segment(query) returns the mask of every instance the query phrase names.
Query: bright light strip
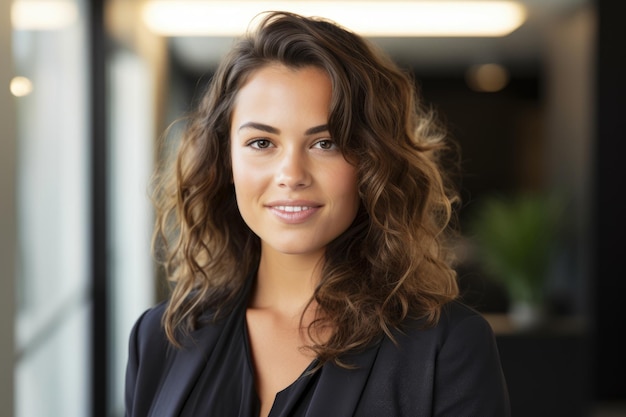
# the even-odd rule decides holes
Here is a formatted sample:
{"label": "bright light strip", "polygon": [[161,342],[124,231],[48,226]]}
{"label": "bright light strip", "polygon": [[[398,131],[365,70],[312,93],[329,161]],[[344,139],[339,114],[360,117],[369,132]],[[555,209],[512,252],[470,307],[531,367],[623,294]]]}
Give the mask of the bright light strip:
{"label": "bright light strip", "polygon": [[17,0],[12,4],[11,11],[11,19],[13,28],[17,30],[53,30],[62,29],[71,25],[78,19],[78,10],[75,3],[68,1],[58,0],[39,1],[33,0]]}
{"label": "bright light strip", "polygon": [[143,20],[150,30],[163,36],[239,36],[245,32],[252,18],[263,11],[276,10],[289,11],[308,16],[319,16],[330,19],[362,35],[368,36],[391,37],[433,36],[440,37],[490,37],[505,36],[519,27],[526,19],[526,10],[522,5],[513,1],[332,1],[218,1],[148,0],[142,11]]}

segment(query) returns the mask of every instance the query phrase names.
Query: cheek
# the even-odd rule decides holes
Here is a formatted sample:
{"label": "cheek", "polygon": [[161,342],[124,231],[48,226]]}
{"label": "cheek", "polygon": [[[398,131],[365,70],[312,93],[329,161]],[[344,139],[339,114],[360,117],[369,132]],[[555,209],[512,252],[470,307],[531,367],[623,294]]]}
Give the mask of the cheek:
{"label": "cheek", "polygon": [[237,191],[245,186],[253,175],[250,175],[250,166],[245,161],[241,154],[235,151],[231,151],[231,168],[232,180]]}
{"label": "cheek", "polygon": [[250,175],[250,171],[243,169],[239,169],[236,165],[233,166],[232,177],[235,190],[238,201],[241,196],[245,195],[250,192],[250,188],[252,188],[254,183],[254,176]]}
{"label": "cheek", "polygon": [[356,169],[350,165],[335,171],[329,178],[329,183],[334,189],[336,194],[341,195],[347,210],[350,209],[356,214],[360,200],[358,190]]}
{"label": "cheek", "polygon": [[[251,199],[257,199],[266,187],[267,179],[267,173],[264,173],[262,169],[250,163],[246,163],[233,158],[232,163],[232,178],[236,196],[239,205],[244,206]],[[245,210],[245,207],[240,207],[244,210]]]}

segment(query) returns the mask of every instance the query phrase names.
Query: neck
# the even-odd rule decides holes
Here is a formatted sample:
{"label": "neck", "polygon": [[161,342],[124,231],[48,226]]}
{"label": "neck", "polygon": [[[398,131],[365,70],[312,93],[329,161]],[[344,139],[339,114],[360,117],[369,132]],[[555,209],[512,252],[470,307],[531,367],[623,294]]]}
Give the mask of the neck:
{"label": "neck", "polygon": [[314,255],[290,255],[276,252],[270,249],[263,248],[258,271],[256,284],[250,306],[254,308],[268,308],[300,315],[310,299],[320,278],[320,269],[323,258],[323,253]]}

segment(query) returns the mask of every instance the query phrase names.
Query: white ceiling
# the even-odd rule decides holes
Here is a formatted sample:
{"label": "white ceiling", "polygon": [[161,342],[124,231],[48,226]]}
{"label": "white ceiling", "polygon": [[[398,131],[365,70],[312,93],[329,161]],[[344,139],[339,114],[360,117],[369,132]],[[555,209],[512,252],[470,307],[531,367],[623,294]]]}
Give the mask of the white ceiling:
{"label": "white ceiling", "polygon": [[[543,40],[552,23],[561,17],[588,5],[588,0],[518,0],[528,8],[528,19],[521,27],[506,37],[498,38],[373,38],[372,40],[383,48],[397,61],[405,65],[409,65],[422,72],[455,72],[463,69],[470,65],[491,62],[501,63],[507,66],[513,71],[535,71],[541,60]],[[198,73],[209,71],[214,67],[233,42],[233,38],[199,37],[176,37],[170,39],[171,55],[182,67],[191,72]]]}

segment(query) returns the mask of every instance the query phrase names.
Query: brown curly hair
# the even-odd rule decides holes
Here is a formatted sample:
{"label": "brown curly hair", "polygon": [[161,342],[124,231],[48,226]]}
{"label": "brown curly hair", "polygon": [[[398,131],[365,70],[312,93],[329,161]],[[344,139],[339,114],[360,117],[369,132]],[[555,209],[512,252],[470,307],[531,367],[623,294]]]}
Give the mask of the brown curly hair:
{"label": "brown curly hair", "polygon": [[231,306],[247,279],[252,279],[260,258],[260,242],[240,217],[236,202],[230,163],[229,134],[234,103],[239,90],[255,71],[274,62],[293,68],[314,66],[328,73],[332,83],[332,97],[328,124],[331,136],[348,161],[356,165],[361,206],[350,228],[328,245],[322,269],[322,277],[311,300],[317,302],[319,315],[311,326],[329,326],[333,331],[329,339],[309,346],[322,363],[331,360],[341,363],[340,356],[348,350],[363,348],[393,328],[399,328],[407,316],[424,318],[431,325],[437,322],[442,306],[458,296],[456,276],[450,264],[449,231],[456,194],[440,168],[440,155],[449,148],[445,136],[432,115],[418,102],[414,80],[388,58],[359,36],[329,21],[282,12],[272,12],[264,15],[257,29],[238,41],[219,66],[197,108],[190,116],[171,173],[162,172],[154,194],[158,217],[154,247],[159,247],[167,276],[175,284],[163,320],[167,336],[177,346],[183,335],[197,327],[200,315],[209,309],[217,320]]}

